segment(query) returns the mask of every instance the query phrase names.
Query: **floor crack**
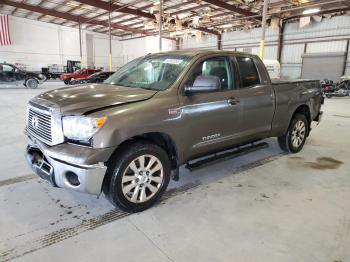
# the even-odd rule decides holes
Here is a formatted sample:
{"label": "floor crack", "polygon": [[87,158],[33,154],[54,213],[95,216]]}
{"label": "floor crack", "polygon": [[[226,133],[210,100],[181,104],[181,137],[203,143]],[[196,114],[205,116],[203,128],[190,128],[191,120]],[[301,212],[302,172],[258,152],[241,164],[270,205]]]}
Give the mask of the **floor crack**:
{"label": "floor crack", "polygon": [[151,238],[142,230],[130,219],[127,220],[137,229],[135,230],[137,230],[147,238],[161,253],[166,256],[169,261],[174,261],[165,251],[158,246],[156,242],[154,242],[152,238]]}

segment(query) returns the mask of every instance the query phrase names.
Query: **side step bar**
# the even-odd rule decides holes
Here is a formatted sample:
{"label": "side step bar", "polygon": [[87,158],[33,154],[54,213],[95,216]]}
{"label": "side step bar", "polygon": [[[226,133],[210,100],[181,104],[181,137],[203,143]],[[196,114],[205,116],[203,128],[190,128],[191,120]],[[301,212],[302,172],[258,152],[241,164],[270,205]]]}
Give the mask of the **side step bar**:
{"label": "side step bar", "polygon": [[231,150],[227,150],[222,152],[211,155],[203,159],[198,160],[191,162],[186,163],[185,168],[190,169],[188,170],[193,171],[212,164],[226,160],[244,155],[261,149],[267,148],[269,145],[265,142],[260,142],[262,143],[255,144],[253,143],[243,147],[238,147]]}

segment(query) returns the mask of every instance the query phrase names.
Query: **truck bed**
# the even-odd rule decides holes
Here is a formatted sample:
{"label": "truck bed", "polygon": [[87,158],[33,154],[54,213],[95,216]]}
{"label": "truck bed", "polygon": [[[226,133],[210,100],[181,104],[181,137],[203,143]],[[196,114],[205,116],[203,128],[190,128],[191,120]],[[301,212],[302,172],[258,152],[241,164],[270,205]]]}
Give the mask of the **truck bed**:
{"label": "truck bed", "polygon": [[272,79],[271,82],[273,85],[288,84],[303,83],[308,82],[312,82],[319,81],[319,80],[303,79],[295,79],[291,80],[283,79]]}

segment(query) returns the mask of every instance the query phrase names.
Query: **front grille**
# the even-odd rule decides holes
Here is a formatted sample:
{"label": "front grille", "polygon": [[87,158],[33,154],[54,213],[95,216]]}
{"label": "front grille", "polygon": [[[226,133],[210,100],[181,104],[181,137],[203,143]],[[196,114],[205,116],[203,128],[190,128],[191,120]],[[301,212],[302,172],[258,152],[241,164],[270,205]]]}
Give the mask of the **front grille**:
{"label": "front grille", "polygon": [[48,144],[52,144],[52,117],[50,112],[48,111],[46,112],[42,110],[34,108],[35,107],[29,107],[28,112],[27,127],[30,134],[42,141]]}

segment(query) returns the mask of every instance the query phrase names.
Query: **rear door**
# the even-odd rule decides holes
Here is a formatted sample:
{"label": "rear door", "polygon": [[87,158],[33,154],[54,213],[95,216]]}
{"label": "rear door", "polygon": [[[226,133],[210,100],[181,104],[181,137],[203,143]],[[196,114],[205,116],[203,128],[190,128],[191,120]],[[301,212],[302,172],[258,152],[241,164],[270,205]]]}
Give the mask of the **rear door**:
{"label": "rear door", "polygon": [[[229,57],[223,56],[207,57],[200,60],[192,67],[180,94],[181,114],[184,125],[187,132],[183,134],[184,154],[184,159],[192,159],[201,155],[228,147],[236,142],[236,131],[239,125],[240,113],[240,107],[239,103],[235,103],[235,98],[238,94],[236,87],[236,81],[232,72],[232,66]],[[196,78],[201,75],[208,76],[217,76],[220,80],[222,90],[208,93],[197,93],[189,95],[185,95],[183,91],[184,86],[191,86]]]}
{"label": "rear door", "polygon": [[269,135],[274,112],[274,94],[268,77],[263,70],[259,70],[263,64],[257,59],[253,57],[241,55],[237,55],[234,60],[240,77],[239,82],[239,100],[242,107],[242,116],[238,132],[240,133],[243,140],[246,141],[263,138],[267,137]]}

